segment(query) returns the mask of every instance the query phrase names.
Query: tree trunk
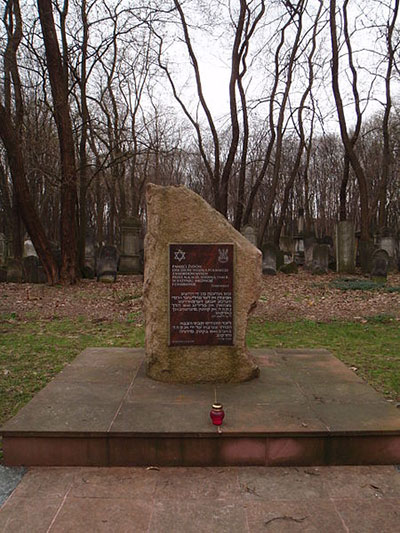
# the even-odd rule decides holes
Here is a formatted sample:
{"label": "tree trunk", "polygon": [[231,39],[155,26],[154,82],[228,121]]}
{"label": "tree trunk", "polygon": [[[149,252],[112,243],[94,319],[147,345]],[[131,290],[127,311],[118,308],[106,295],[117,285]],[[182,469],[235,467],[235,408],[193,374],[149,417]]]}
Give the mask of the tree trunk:
{"label": "tree trunk", "polygon": [[61,164],[61,213],[60,226],[61,258],[62,262],[60,276],[62,283],[71,284],[75,283],[77,279],[77,238],[76,215],[77,191],[77,178],[75,166],[74,141],[69,111],[68,96],[68,82],[62,62],[53,16],[51,0],[38,0],[39,16],[42,29],[54,108],[54,115],[57,127],[60,148]]}
{"label": "tree trunk", "polygon": [[49,283],[53,284],[57,282],[59,278],[58,269],[46,235],[37,213],[32,202],[25,176],[25,170],[23,157],[17,135],[3,106],[0,103],[0,134],[6,150],[19,212],[21,216],[44,268]]}

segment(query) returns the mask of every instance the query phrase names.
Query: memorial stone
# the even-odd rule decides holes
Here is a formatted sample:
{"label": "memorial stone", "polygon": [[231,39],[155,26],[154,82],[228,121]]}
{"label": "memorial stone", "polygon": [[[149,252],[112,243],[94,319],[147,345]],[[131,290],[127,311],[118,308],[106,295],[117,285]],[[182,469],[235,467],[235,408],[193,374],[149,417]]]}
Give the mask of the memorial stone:
{"label": "memorial stone", "polygon": [[116,246],[106,245],[101,247],[97,261],[96,270],[97,281],[106,282],[114,282],[116,281],[118,266],[118,252]]}
{"label": "memorial stone", "polygon": [[268,243],[263,246],[263,255],[262,270],[263,274],[272,275],[276,275],[277,267],[277,255],[276,246],[272,243]]}
{"label": "memorial stone", "polygon": [[279,269],[279,271],[285,274],[297,274],[298,272],[298,266],[296,262],[292,261],[282,265]]}
{"label": "memorial stone", "polygon": [[83,271],[83,276],[88,279],[92,279],[95,277],[96,269],[96,252],[93,235],[87,235],[85,242],[85,257]]}
{"label": "memorial stone", "polygon": [[372,258],[371,278],[377,281],[386,281],[388,272],[389,264],[389,259],[390,261],[389,255],[386,250],[379,249],[374,251]]}
{"label": "memorial stone", "polygon": [[336,230],[336,269],[338,273],[354,273],[356,264],[355,265],[356,251],[355,234],[354,223],[351,221],[341,221],[337,223]]}
{"label": "memorial stone", "polygon": [[389,259],[389,270],[394,270],[396,263],[396,241],[394,237],[388,229],[382,233],[384,234],[378,236],[377,245],[378,249],[384,250],[388,253]]}
{"label": "memorial stone", "polygon": [[119,271],[124,274],[138,274],[142,272],[142,264],[140,255],[141,243],[140,235],[141,227],[140,220],[134,216],[123,220],[121,227],[121,251]]}
{"label": "memorial stone", "polygon": [[330,247],[326,244],[316,244],[313,249],[313,253],[312,272],[314,274],[323,274],[328,273],[329,257],[329,251]]}
{"label": "memorial stone", "polygon": [[21,261],[18,260],[13,258],[8,258],[7,263],[7,282],[20,283],[22,282],[22,266]]}
{"label": "memorial stone", "polygon": [[37,253],[35,249],[31,240],[30,239],[26,239],[24,242],[24,247],[23,256],[26,257],[33,256],[37,257]]}
{"label": "memorial stone", "polygon": [[315,236],[311,235],[304,238],[304,266],[307,270],[312,268],[313,256],[313,251],[315,244],[316,246],[316,241]]}
{"label": "memorial stone", "polygon": [[283,252],[285,255],[289,255],[292,259],[294,252],[294,239],[290,236],[285,235],[287,236],[281,236],[280,239],[279,243],[279,247]]}
{"label": "memorial stone", "polygon": [[255,306],[261,292],[261,252],[242,235],[234,229],[226,219],[207,204],[200,196],[184,187],[163,187],[149,184],[146,191],[147,203],[147,231],[145,241],[144,302],[146,324],[146,359],[147,373],[151,378],[166,382],[196,383],[207,382],[238,382],[248,380],[258,376],[259,370],[246,348],[245,341],[248,314]]}
{"label": "memorial stone", "polygon": [[248,224],[247,225],[243,227],[241,233],[255,246],[257,246],[257,235],[255,229],[252,225]]}

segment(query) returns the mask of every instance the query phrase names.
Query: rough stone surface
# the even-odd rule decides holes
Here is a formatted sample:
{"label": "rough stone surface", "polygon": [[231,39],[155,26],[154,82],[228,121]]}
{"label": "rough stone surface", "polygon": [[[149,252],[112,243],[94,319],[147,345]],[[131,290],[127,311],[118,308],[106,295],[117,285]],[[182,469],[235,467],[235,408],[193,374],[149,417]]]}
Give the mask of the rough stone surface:
{"label": "rough stone surface", "polygon": [[[204,382],[236,382],[245,381],[258,376],[259,370],[246,348],[245,341],[248,314],[255,306],[261,291],[261,273],[262,253],[230,225],[228,221],[205,202],[201,197],[184,187],[163,187],[150,184],[147,188],[147,230],[145,242],[144,303],[146,322],[146,353],[147,373],[151,378],[167,382],[197,383]],[[234,326],[235,338],[233,346],[200,346],[168,347],[168,244],[173,243],[219,243],[233,242],[235,246],[234,285]]]}
{"label": "rough stone surface", "polygon": [[372,260],[371,278],[375,278],[379,279],[386,280],[388,272],[389,262],[390,258],[386,250],[378,249],[373,253]]}
{"label": "rough stone surface", "polygon": [[355,236],[354,223],[351,221],[339,221],[336,227],[336,268],[338,273],[355,273]]}
{"label": "rough stone surface", "polygon": [[328,272],[329,256],[329,245],[325,244],[316,244],[313,249],[313,255],[312,274],[324,274]]}
{"label": "rough stone surface", "polygon": [[263,253],[262,270],[263,274],[276,275],[277,269],[277,253],[276,246],[272,243],[268,243],[263,246]]}

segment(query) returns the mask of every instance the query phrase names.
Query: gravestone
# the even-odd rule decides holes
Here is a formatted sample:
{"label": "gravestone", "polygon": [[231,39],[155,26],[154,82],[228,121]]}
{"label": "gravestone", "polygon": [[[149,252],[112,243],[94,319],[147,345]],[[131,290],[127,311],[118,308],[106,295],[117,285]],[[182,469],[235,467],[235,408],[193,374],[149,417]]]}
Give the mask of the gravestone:
{"label": "gravestone", "polygon": [[329,253],[330,247],[326,244],[316,244],[313,249],[312,274],[323,274],[328,273],[329,259]]}
{"label": "gravestone", "polygon": [[371,278],[377,281],[386,281],[389,265],[390,257],[386,250],[379,249],[374,251],[372,255],[372,259]]}
{"label": "gravestone", "polygon": [[248,224],[242,228],[241,233],[255,246],[257,246],[257,236],[255,228],[252,225]]}
{"label": "gravestone", "polygon": [[355,260],[356,258],[356,253],[355,234],[354,223],[351,221],[339,221],[336,226],[336,269],[338,273],[354,273],[356,264]]}
{"label": "gravestone", "polygon": [[311,235],[304,238],[304,266],[307,270],[312,268],[313,256],[313,251],[314,247],[316,244],[316,240],[314,235]]}
{"label": "gravestone", "polygon": [[289,262],[280,266],[279,271],[285,274],[297,274],[298,272],[298,266],[296,262],[292,261]]}
{"label": "gravestone", "polygon": [[92,279],[95,277],[96,269],[96,251],[95,246],[94,239],[92,235],[87,235],[85,241],[85,255],[83,271],[83,276],[88,279]]}
{"label": "gravestone", "polygon": [[24,242],[23,258],[24,257],[34,256],[37,257],[37,253],[35,249],[31,240],[30,239],[26,239]]}
{"label": "gravestone", "polygon": [[146,357],[147,373],[149,377],[166,382],[198,383],[205,382],[238,382],[248,380],[258,376],[259,370],[246,348],[245,339],[248,314],[255,306],[261,292],[261,252],[231,226],[229,222],[198,195],[185,187],[163,187],[150,184],[146,188],[147,206],[147,231],[145,241],[144,302],[146,324]]}
{"label": "gravestone", "polygon": [[266,243],[263,247],[263,253],[262,270],[263,274],[272,275],[276,275],[277,267],[277,253],[276,246],[272,243]]}
{"label": "gravestone", "polygon": [[39,283],[39,271],[38,273],[40,263],[38,257],[32,255],[23,258],[23,273],[24,281],[28,283]]}
{"label": "gravestone", "polygon": [[294,242],[293,237],[285,235],[287,236],[281,236],[279,242],[279,246],[280,250],[282,250],[284,254],[290,256],[292,259],[294,252]]}
{"label": "gravestone", "polygon": [[22,281],[22,266],[21,261],[18,260],[13,258],[8,258],[7,261],[7,282],[17,283],[21,283]]}
{"label": "gravestone", "polygon": [[97,281],[106,282],[114,282],[116,281],[118,266],[118,252],[116,246],[106,245],[101,247],[97,260],[96,271]]}
{"label": "gravestone", "polygon": [[396,263],[396,240],[392,233],[387,228],[382,234],[378,235],[376,240],[377,248],[384,250],[388,253],[389,259],[389,270],[394,270]]}
{"label": "gravestone", "polygon": [[140,254],[141,244],[140,234],[141,228],[140,220],[134,216],[123,220],[121,227],[121,251],[119,271],[124,274],[138,274],[142,272],[142,266]]}
{"label": "gravestone", "polygon": [[304,239],[302,235],[295,235],[293,236],[294,244],[294,260],[297,264],[301,266],[304,265],[305,260],[304,247]]}

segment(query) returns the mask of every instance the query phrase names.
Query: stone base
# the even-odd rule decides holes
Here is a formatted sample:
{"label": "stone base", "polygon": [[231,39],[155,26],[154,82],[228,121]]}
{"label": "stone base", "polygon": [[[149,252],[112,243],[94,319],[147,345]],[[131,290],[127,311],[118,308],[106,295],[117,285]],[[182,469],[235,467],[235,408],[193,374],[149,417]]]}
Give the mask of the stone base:
{"label": "stone base", "polygon": [[[240,384],[210,385],[190,385],[158,383],[146,378],[143,362],[145,352],[141,349],[115,348],[90,348],[83,352],[0,429],[3,440],[4,461],[6,465],[79,466],[233,466],[250,465],[267,466],[400,464],[400,412],[326,350],[309,350],[260,349],[252,351],[261,370],[259,379]],[[209,412],[216,395],[225,408],[225,418],[220,433],[211,423]]]}

